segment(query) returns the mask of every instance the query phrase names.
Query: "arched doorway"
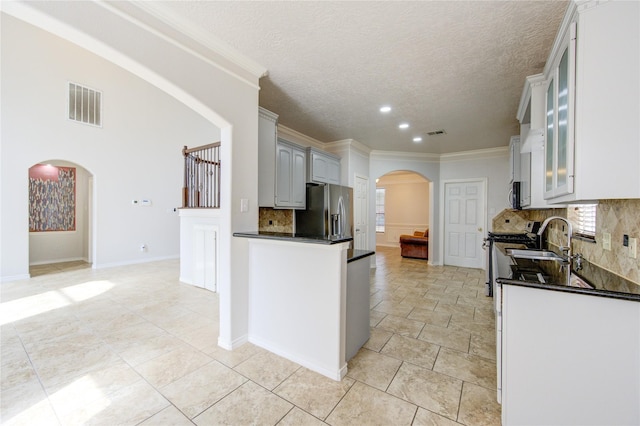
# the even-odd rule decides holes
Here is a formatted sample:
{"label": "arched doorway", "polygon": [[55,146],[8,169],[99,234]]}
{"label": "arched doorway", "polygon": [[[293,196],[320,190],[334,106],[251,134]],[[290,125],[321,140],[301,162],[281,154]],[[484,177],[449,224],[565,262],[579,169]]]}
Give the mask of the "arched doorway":
{"label": "arched doorway", "polygon": [[418,173],[405,170],[398,170],[387,173],[376,180],[376,246],[384,246],[399,247],[399,237],[403,234],[411,234],[415,231],[424,231],[428,229],[432,220],[430,200],[431,182]]}
{"label": "arched doorway", "polygon": [[93,193],[93,176],[86,168],[72,162],[61,160],[47,160],[29,167],[29,182],[28,186],[29,198],[29,265],[32,275],[40,275],[71,267],[89,267],[93,261],[93,226],[92,215]]}

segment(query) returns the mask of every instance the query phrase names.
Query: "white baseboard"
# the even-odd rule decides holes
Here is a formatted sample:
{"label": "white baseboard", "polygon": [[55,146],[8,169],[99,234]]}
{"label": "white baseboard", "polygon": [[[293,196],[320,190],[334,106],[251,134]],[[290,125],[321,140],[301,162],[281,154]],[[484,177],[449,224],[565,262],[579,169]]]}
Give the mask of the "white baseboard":
{"label": "white baseboard", "polygon": [[159,261],[168,260],[179,259],[180,256],[177,253],[176,255],[155,257],[151,258],[139,259],[126,261],[106,263],[99,264],[94,262],[93,269],[99,269],[139,264],[148,263]]}
{"label": "white baseboard", "polygon": [[316,364],[308,360],[287,351],[277,345],[259,338],[250,335],[248,341],[275,354],[283,357],[302,366],[329,378],[334,380],[339,381],[347,375],[347,363],[336,370],[324,367]]}
{"label": "white baseboard", "polygon": [[28,266],[35,266],[53,264],[66,262],[79,261],[83,261],[88,262],[88,259],[85,257],[72,257],[70,258],[52,259],[34,262],[30,262]]}
{"label": "white baseboard", "polygon": [[220,336],[218,339],[218,346],[222,347],[223,349],[231,351],[243,345],[244,344],[249,342],[248,337],[246,334],[244,335],[239,337],[231,341],[223,340]]}
{"label": "white baseboard", "polygon": [[6,276],[0,277],[0,283],[5,283],[23,280],[26,280],[30,278],[30,274],[18,274],[20,275]]}
{"label": "white baseboard", "polygon": [[383,243],[377,243],[376,246],[389,247],[398,248],[400,247],[399,243],[392,243],[387,242]]}

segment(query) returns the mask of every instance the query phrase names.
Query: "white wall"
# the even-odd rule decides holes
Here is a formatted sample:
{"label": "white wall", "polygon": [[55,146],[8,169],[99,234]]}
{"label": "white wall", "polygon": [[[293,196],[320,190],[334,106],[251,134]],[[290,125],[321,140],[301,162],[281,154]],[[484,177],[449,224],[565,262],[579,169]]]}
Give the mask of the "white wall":
{"label": "white wall", "polygon": [[506,146],[504,149],[496,149],[473,155],[452,155],[444,157],[441,163],[440,176],[441,180],[450,180],[472,178],[487,178],[488,181],[487,186],[488,190],[487,199],[487,219],[489,230],[491,226],[491,219],[505,208],[509,208],[508,201],[508,195],[509,187],[508,183],[509,165],[509,150]]}
{"label": "white wall", "polygon": [[[137,249],[141,238],[147,239],[151,253],[160,257],[178,255],[178,216],[170,212],[180,199],[182,164],[179,153],[182,146],[212,142],[216,128],[220,129],[222,171],[219,275],[220,279],[220,345],[229,348],[247,341],[248,324],[248,246],[246,240],[232,237],[234,231],[256,230],[258,221],[257,189],[258,80],[267,70],[247,58],[236,61],[185,38],[178,45],[112,10],[122,5],[115,3],[78,2],[2,2],[3,11],[61,36],[97,54],[107,62],[56,38],[31,29],[2,14],[2,137],[1,276],[6,280],[28,276],[28,243],[26,190],[20,189],[19,179],[26,180],[27,167],[43,158],[62,158],[82,165],[95,176],[96,263],[100,265],[147,260]],[[53,82],[70,78],[107,91],[104,104],[119,105],[104,114],[104,130],[83,126],[71,128],[50,111],[51,105],[64,104],[67,94]],[[30,119],[34,114],[34,105],[20,105],[25,97],[29,100],[42,99],[47,103],[45,125],[34,126]],[[130,211],[123,206],[135,197],[151,198],[155,206],[151,209]],[[143,93],[131,91],[131,74],[109,67],[109,61],[150,83],[134,86]],[[240,199],[248,199],[249,211],[240,212]],[[143,16],[146,24],[166,28],[148,16]],[[128,223],[125,232],[117,225],[124,220]],[[22,80],[38,78],[29,86]],[[75,59],[75,54],[84,55],[82,62]],[[141,158],[151,158],[141,167]],[[14,81],[22,91],[14,90]],[[150,2],[140,7],[154,7]],[[117,126],[118,132],[107,130]]]}
{"label": "white wall", "polygon": [[[13,225],[3,226],[3,243],[11,241],[12,249],[3,249],[2,276],[27,274],[25,256],[28,251],[28,230],[25,222],[28,212],[28,169],[33,165],[52,158],[68,160],[85,168],[94,176],[97,213],[95,228],[96,250],[94,261],[97,267],[179,256],[179,227],[177,214],[172,210],[181,203],[182,171],[182,145],[197,146],[220,139],[220,131],[215,126],[173,98],[121,68],[62,39],[10,17],[2,15],[2,175],[3,219],[8,216]],[[84,84],[103,92],[103,124],[102,129],[66,120],[66,95],[68,81]],[[151,199],[151,207],[132,206],[132,200]],[[147,244],[148,250],[142,253],[139,248],[141,243]],[[40,247],[35,247],[33,253],[40,253]],[[31,238],[35,244],[43,241]]]}
{"label": "white wall", "polygon": [[90,176],[87,170],[73,163],[56,160],[49,160],[42,162],[53,166],[76,167],[76,208],[75,212],[76,226],[75,231],[47,232],[29,232],[29,264],[34,265],[76,260],[89,261],[89,188],[88,188]]}
{"label": "white wall", "polygon": [[420,175],[413,173],[383,175],[377,184],[377,188],[385,188],[385,232],[376,232],[376,245],[399,247],[399,235],[406,234],[412,235],[415,230],[425,231],[429,225],[429,183]]}

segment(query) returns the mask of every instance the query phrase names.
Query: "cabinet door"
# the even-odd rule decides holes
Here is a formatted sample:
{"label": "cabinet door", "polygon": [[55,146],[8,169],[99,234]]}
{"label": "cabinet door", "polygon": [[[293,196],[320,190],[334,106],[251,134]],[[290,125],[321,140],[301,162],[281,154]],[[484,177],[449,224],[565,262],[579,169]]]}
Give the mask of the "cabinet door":
{"label": "cabinet door", "polygon": [[291,181],[291,206],[295,208],[305,208],[306,204],[306,154],[304,150],[295,148],[292,151],[292,165],[291,172],[292,170]]}
{"label": "cabinet door", "polygon": [[319,154],[312,152],[312,160],[311,164],[312,168],[312,181],[317,182],[328,182],[328,165],[327,158]]}
{"label": "cabinet door", "polygon": [[559,196],[573,193],[574,173],[574,126],[575,116],[574,112],[575,86],[575,24],[570,27],[569,32],[565,38],[566,46],[561,52],[548,87],[546,100],[547,126],[547,133],[545,141],[545,199],[555,198]]}
{"label": "cabinet door", "polygon": [[340,166],[340,162],[330,157],[327,161],[327,182],[333,184],[340,184],[340,177],[341,173]]}
{"label": "cabinet door", "polygon": [[546,130],[545,153],[545,194],[552,194],[554,186],[553,182],[555,147],[555,136],[556,120],[554,99],[555,87],[555,79],[551,79],[547,90],[546,103]]}
{"label": "cabinet door", "polygon": [[276,161],[277,121],[277,116],[269,111],[260,108],[258,130],[259,130],[258,137],[258,173],[259,177],[258,182],[258,202],[260,207],[268,207],[273,208],[275,200]]}
{"label": "cabinet door", "polygon": [[276,150],[276,171],[275,204],[276,207],[290,207],[292,200],[292,182],[291,178],[292,174],[293,156],[292,148],[286,145],[278,143]]}

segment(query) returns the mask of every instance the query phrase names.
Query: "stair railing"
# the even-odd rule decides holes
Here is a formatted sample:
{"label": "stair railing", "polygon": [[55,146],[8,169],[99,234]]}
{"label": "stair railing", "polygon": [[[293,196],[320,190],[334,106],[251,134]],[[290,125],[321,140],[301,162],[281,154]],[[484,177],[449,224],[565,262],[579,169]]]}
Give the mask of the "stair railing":
{"label": "stair railing", "polygon": [[184,184],[182,194],[182,204],[183,208],[220,208],[220,141],[215,143],[193,148],[184,147],[182,151],[184,158]]}

